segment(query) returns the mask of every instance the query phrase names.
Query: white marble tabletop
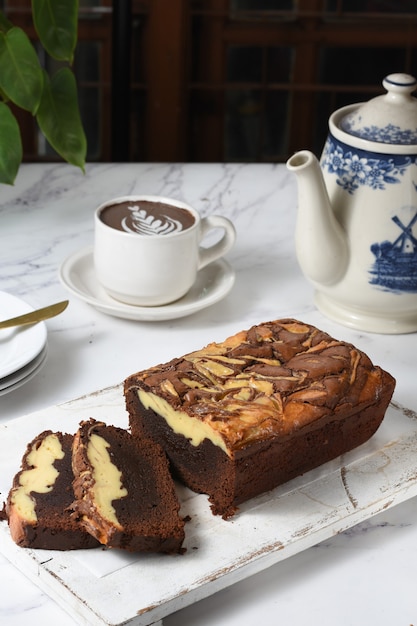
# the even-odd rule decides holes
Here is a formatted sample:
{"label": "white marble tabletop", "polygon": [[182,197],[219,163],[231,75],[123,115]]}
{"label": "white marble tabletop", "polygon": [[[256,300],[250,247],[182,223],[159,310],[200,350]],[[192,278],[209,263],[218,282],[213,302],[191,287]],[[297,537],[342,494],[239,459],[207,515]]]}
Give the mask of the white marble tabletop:
{"label": "white marble tabletop", "polygon": [[[300,273],[294,254],[294,228],[296,213],[296,181],[283,165],[193,164],[90,164],[85,175],[65,164],[25,164],[21,169],[15,186],[0,188],[0,290],[18,296],[35,308],[69,297],[70,305],[62,315],[48,321],[48,359],[38,375],[18,389],[0,397],[0,422],[4,422],[121,382],[130,373],[190,351],[262,321],[291,316],[319,326],[339,338],[351,341],[397,378],[395,401],[417,411],[415,375],[416,335],[384,336],[350,330],[323,317],[314,307],[312,289]],[[124,320],[100,312],[68,292],[59,281],[58,270],[64,259],[93,242],[93,209],[105,199],[133,193],[157,194],[181,199],[195,206],[202,214],[217,212],[232,218],[237,230],[237,244],[226,257],[236,272],[236,283],[226,299],[190,316],[169,321],[143,322]],[[164,619],[165,626],[248,626],[256,623],[273,626],[278,622],[295,626],[417,625],[415,582],[417,578],[417,502],[414,497],[324,542]],[[77,623],[0,554],[0,578],[2,582],[0,605],[0,623],[10,626],[35,623],[70,625]]]}

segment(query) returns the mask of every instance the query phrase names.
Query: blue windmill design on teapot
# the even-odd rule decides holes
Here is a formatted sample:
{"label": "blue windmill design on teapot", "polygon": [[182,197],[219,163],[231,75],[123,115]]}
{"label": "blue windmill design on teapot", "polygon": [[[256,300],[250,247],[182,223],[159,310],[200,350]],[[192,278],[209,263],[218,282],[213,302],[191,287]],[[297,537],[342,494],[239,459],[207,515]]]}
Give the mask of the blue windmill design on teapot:
{"label": "blue windmill design on teapot", "polygon": [[392,217],[392,221],[399,227],[401,231],[397,238],[392,242],[388,241],[372,244],[371,249],[376,258],[375,262],[370,272],[371,276],[371,284],[378,285],[385,289],[395,291],[417,293],[417,240],[412,231],[413,226],[417,221],[417,212],[408,224],[404,225],[398,216]]}

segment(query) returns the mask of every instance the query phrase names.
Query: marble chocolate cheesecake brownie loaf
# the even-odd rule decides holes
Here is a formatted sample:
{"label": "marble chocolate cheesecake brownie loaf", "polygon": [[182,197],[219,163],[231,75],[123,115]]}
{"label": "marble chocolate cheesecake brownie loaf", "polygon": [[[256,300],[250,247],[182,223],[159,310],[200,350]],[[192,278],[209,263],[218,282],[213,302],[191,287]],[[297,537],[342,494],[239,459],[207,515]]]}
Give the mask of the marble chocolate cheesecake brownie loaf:
{"label": "marble chocolate cheesecake brownie loaf", "polygon": [[74,498],[72,487],[73,476],[72,469],[72,435],[53,432],[49,430],[41,433],[28,445],[21,464],[21,469],[14,478],[6,503],[6,515],[13,540],[22,547],[62,550],[96,547],[100,544],[74,521],[69,510]]}
{"label": "marble chocolate cheesecake brownie loaf", "polygon": [[227,518],[234,514],[238,505],[252,497],[269,490],[362,444],[371,437],[380,425],[393,393],[395,382],[391,375],[374,365],[366,355],[352,345],[335,339],[314,327],[293,319],[283,319],[260,324],[220,342],[133,375],[125,380],[124,391],[132,434],[137,438],[151,437],[162,445],[177,476],[194,491],[208,494],[213,512]]}
{"label": "marble chocolate cheesecake brownie loaf", "polygon": [[80,524],[104,546],[132,551],[181,553],[184,536],[184,522],[179,515],[180,507],[166,457],[161,448],[152,441],[135,439],[127,430],[90,419],[81,423],[74,438],[73,451],[74,490],[76,499],[73,505],[74,515]]}

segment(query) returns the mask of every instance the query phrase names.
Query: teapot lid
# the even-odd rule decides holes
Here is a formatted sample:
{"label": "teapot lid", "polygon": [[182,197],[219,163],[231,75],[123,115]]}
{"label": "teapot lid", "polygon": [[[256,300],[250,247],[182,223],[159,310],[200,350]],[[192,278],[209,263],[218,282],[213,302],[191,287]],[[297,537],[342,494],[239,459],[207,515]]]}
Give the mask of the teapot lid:
{"label": "teapot lid", "polygon": [[382,84],[388,93],[376,97],[358,106],[341,120],[340,128],[348,134],[374,142],[389,144],[404,145],[417,144],[417,99],[410,95],[417,87],[417,80],[412,76],[402,73],[396,73],[386,76]]}

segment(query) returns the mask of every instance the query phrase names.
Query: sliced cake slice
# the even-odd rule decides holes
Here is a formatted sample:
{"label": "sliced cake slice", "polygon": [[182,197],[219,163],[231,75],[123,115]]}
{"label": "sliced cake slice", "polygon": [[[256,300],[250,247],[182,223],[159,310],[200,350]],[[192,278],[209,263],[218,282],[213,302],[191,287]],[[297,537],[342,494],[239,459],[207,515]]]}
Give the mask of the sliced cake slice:
{"label": "sliced cake slice", "polygon": [[73,505],[74,514],[81,525],[102,544],[108,547],[136,551],[176,553],[181,552],[184,538],[184,523],[179,514],[180,507],[166,457],[161,448],[153,442],[139,438],[133,438],[127,430],[90,419],[82,422],[74,438],[73,451],[74,491],[76,500]]}
{"label": "sliced cake slice", "polygon": [[23,547],[62,550],[97,547],[99,543],[72,518],[69,510],[74,498],[72,487],[73,476],[72,469],[72,435],[47,430],[38,435],[33,441],[29,443],[22,459],[21,469],[16,475],[6,503],[6,514],[12,538],[19,545]]}

